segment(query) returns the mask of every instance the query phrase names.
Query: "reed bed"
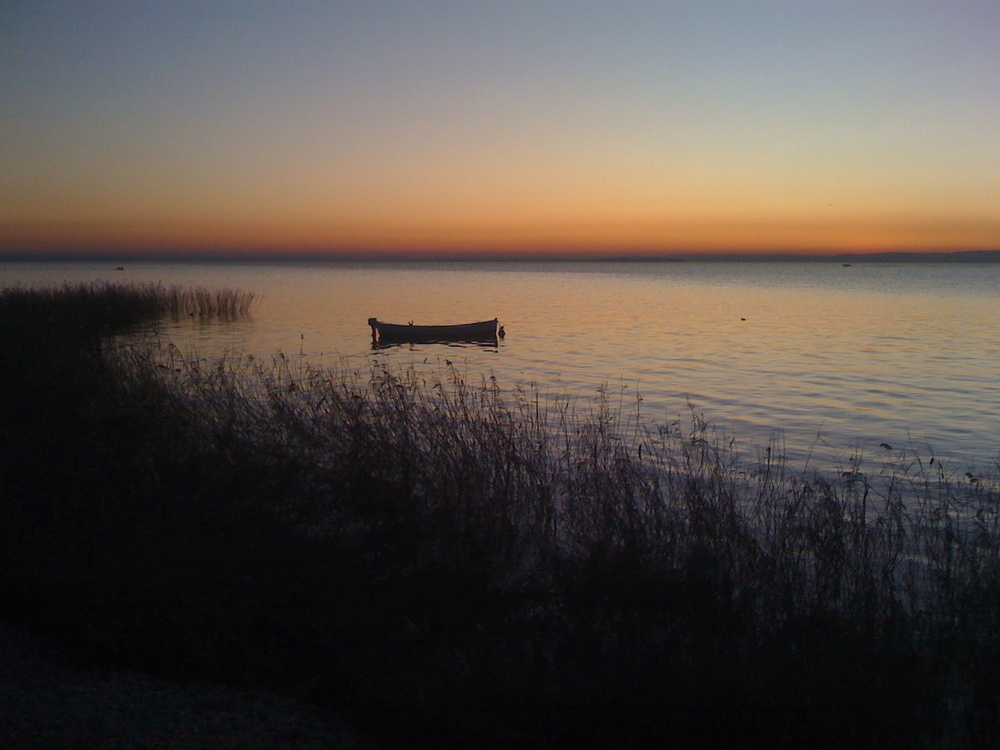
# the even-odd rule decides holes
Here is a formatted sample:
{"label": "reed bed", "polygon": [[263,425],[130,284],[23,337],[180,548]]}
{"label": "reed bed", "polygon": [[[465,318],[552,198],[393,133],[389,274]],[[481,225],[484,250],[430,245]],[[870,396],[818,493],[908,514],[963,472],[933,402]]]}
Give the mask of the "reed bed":
{"label": "reed bed", "polygon": [[41,325],[63,327],[73,325],[103,334],[122,331],[139,324],[151,322],[163,317],[235,320],[249,316],[255,297],[253,292],[237,289],[208,290],[203,288],[145,283],[94,283],[67,284],[57,288],[9,288],[0,290],[0,315],[4,320],[25,326]]}
{"label": "reed bed", "polygon": [[993,747],[1000,738],[1000,500],[996,472],[957,471],[909,453],[850,457],[836,475],[793,469],[772,444],[750,460],[694,413],[686,424],[646,424],[638,407],[600,392],[592,402],[544,396],[531,387],[505,391],[493,380],[470,381],[453,367],[433,378],[414,371],[323,369],[283,358],[199,361],[158,340],[120,339],[103,349],[92,387],[71,405],[74,419],[49,424],[36,415],[1,433],[7,458],[0,468],[5,613],[97,656],[164,672],[264,685],[349,713],[364,728],[380,727],[394,743],[415,747],[758,746]]}
{"label": "reed bed", "polygon": [[187,288],[175,285],[165,288],[156,287],[160,314],[168,314],[177,320],[186,316],[207,319],[236,320],[249,316],[251,307],[255,299],[255,294],[250,291],[238,289],[228,289],[210,290],[202,288]]}

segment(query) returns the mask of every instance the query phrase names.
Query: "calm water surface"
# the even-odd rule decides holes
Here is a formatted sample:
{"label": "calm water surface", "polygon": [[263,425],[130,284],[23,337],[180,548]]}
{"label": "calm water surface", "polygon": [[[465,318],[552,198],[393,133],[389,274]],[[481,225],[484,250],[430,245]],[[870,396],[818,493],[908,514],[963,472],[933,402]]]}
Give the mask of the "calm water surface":
{"label": "calm water surface", "polygon": [[[117,273],[112,264],[0,263],[0,285],[37,285],[102,279],[239,287],[262,294],[251,322],[168,325],[164,332],[183,349],[210,358],[226,351],[264,356],[278,352],[333,364],[343,356],[354,368],[380,362],[443,374],[448,359],[474,379],[495,375],[503,387],[537,383],[543,392],[568,392],[585,410],[602,384],[630,410],[641,393],[643,415],[654,423],[689,419],[689,405],[736,438],[738,448],[749,455],[775,437],[799,466],[811,450],[813,465],[836,467],[857,448],[872,457],[882,454],[881,443],[947,459],[955,468],[985,467],[996,461],[1000,440],[1000,264],[789,263],[708,263],[408,264],[281,264],[133,263]],[[391,322],[450,323],[499,318],[509,335],[499,347],[417,345],[372,352],[368,316]]]}

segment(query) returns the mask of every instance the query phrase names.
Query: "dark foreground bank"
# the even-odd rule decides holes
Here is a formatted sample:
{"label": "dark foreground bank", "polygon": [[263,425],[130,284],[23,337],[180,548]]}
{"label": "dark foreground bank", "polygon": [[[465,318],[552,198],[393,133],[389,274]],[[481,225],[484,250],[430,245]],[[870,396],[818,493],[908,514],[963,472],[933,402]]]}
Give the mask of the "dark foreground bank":
{"label": "dark foreground bank", "polygon": [[2,293],[0,306],[0,618],[59,642],[84,663],[125,666],[166,677],[262,687],[340,713],[385,743],[402,747],[995,747],[1000,737],[1000,523],[996,477],[953,472],[931,461],[895,455],[867,470],[859,460],[834,477],[792,472],[772,450],[748,463],[704,425],[651,427],[601,398],[583,415],[563,403],[542,403],[536,394],[465,382],[455,370],[430,383],[411,373],[322,371],[278,361],[193,362],[152,338],[120,335],[163,314],[218,315],[208,300],[247,299],[237,293],[191,295],[208,305],[198,311],[175,290],[118,286]]}
{"label": "dark foreground bank", "polygon": [[337,750],[360,750],[371,747],[352,735],[339,720],[313,708],[261,692],[200,684],[177,684],[126,671],[103,669],[81,670],[70,655],[44,641],[0,626],[0,746],[8,750],[135,750]]}

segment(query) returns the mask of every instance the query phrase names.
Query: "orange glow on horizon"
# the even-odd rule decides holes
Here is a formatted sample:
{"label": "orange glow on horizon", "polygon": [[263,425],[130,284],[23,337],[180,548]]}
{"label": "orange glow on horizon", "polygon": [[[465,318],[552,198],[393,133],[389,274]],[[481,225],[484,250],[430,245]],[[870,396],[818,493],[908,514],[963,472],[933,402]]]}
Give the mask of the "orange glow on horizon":
{"label": "orange glow on horizon", "polygon": [[589,3],[574,12],[550,4],[473,5],[459,13],[439,5],[320,3],[279,14],[265,7],[223,14],[212,5],[130,4],[22,12],[0,27],[0,260],[17,256],[252,257],[647,257],[701,254],[832,254],[1000,251],[1000,122],[995,93],[1000,76],[997,4],[839,5],[752,8],[743,4],[653,3],[629,10]]}
{"label": "orange glow on horizon", "polygon": [[789,253],[802,254],[1000,250],[1000,220],[952,218],[859,218],[843,219],[734,219],[590,220],[495,224],[403,224],[326,226],[311,224],[186,221],[67,221],[7,222],[0,225],[0,256],[18,254],[125,252],[132,254],[179,253],[183,254],[214,253],[238,255],[245,253],[320,255],[384,253],[429,256],[458,253],[529,257],[534,253],[570,257],[722,253]]}

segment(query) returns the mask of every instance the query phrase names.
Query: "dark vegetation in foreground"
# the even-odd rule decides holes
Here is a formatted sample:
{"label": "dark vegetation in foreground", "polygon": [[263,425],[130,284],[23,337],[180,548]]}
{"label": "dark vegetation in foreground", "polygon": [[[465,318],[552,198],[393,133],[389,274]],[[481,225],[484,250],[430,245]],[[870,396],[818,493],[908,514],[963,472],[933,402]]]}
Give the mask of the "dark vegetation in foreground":
{"label": "dark vegetation in foreground", "polygon": [[239,293],[179,295],[176,311],[162,288],[109,286],[0,293],[0,618],[73,646],[82,658],[146,669],[161,675],[258,685],[341,712],[399,747],[996,747],[1000,736],[1000,510],[996,477],[951,473],[938,464],[898,455],[866,472],[858,458],[836,477],[791,471],[772,450],[747,463],[706,425],[645,427],[633,412],[599,399],[582,415],[565,402],[541,403],[534,392],[502,392],[491,382],[469,384],[453,369],[438,383],[408,373],[331,371],[230,359],[208,367],[153,339],[112,336],[161,314],[188,314],[186,299],[250,300]]}

